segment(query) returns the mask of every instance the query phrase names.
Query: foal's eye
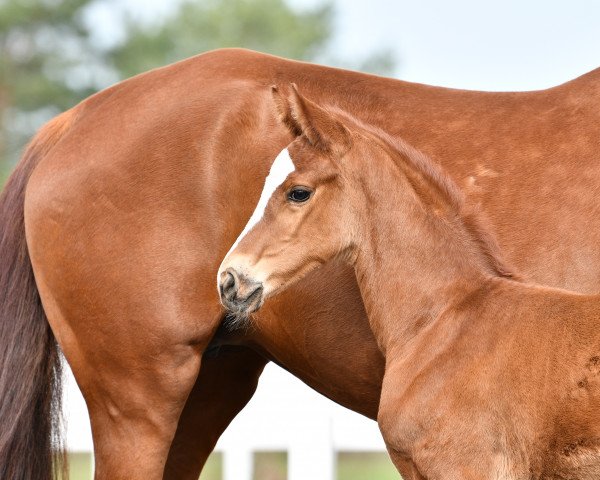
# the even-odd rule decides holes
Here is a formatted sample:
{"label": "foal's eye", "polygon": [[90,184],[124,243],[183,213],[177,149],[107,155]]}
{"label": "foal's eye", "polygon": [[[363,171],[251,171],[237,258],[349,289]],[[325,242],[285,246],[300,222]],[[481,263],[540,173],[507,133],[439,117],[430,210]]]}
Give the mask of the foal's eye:
{"label": "foal's eye", "polygon": [[288,193],[288,200],[295,203],[301,203],[306,202],[310,197],[313,192],[305,187],[293,187]]}

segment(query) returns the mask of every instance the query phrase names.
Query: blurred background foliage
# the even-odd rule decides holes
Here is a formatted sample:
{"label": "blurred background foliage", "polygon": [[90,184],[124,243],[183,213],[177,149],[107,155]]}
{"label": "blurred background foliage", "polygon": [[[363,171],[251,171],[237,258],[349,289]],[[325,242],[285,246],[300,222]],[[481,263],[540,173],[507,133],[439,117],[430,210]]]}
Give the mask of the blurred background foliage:
{"label": "blurred background foliage", "polygon": [[157,8],[150,2],[145,12],[143,3],[118,0],[0,0],[0,186],[18,158],[25,143],[43,123],[93,93],[129,76],[209,50],[222,47],[244,47],[296,59],[313,61],[382,74],[390,73],[394,69],[392,51],[383,50],[361,59],[336,58],[328,52],[328,44],[334,32],[335,9],[328,0],[309,8],[297,9],[284,0],[173,0],[164,3],[169,8]]}

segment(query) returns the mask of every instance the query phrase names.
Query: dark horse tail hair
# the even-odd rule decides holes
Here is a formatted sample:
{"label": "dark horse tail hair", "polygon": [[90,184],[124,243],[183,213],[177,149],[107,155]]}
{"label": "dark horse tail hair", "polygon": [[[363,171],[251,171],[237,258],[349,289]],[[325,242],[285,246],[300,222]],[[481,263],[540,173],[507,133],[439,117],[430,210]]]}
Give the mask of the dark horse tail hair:
{"label": "dark horse tail hair", "polygon": [[45,125],[31,142],[0,196],[0,480],[49,480],[68,475],[61,433],[62,428],[61,391],[62,370],[59,349],[44,312],[36,284],[25,238],[24,206],[25,192],[30,175],[40,160],[58,141],[70,123],[71,112],[66,112]]}

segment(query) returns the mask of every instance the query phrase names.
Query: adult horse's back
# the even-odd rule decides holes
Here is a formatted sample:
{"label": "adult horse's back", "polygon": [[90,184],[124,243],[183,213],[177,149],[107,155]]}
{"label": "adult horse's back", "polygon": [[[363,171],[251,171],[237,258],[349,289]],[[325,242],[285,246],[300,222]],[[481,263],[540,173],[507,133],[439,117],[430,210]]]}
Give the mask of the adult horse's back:
{"label": "adult horse's back", "polygon": [[[270,85],[292,81],[318,103],[338,105],[361,119],[401,136],[442,164],[471,197],[481,202],[511,262],[539,282],[587,291],[600,288],[599,217],[592,187],[600,180],[597,126],[600,122],[600,71],[556,88],[530,93],[481,93],[435,88],[280,59],[242,50],[223,50],[210,53],[136,77],[91,97],[41,130],[6,189],[2,204],[2,268],[11,273],[3,274],[2,329],[22,327],[23,332],[1,337],[2,344],[23,345],[21,356],[3,357],[2,379],[20,368],[38,372],[39,382],[28,373],[21,373],[21,399],[35,387],[48,394],[52,374],[41,369],[53,358],[51,338],[37,301],[28,252],[47,319],[75,374],[89,408],[93,430],[97,478],[162,478],[165,462],[167,478],[194,478],[223,429],[251,396],[266,360],[254,350],[277,361],[316,389],[340,403],[372,417],[376,416],[384,363],[371,334],[351,270],[332,265],[263,307],[257,329],[219,338],[216,354],[201,358],[224,316],[213,281],[220,261],[248,219],[273,158],[291,139],[271,105]],[[38,407],[17,402],[2,388],[2,413],[25,419]],[[21,445],[18,434],[31,424],[2,433],[2,445]],[[339,333],[332,320],[343,314],[348,330]],[[12,455],[9,468],[25,468],[23,459]],[[19,364],[25,350],[32,354],[29,366]],[[42,333],[22,338],[33,324]],[[22,267],[18,270],[4,264],[9,257]],[[20,306],[3,301],[19,299]],[[23,213],[28,246],[24,242]]]}

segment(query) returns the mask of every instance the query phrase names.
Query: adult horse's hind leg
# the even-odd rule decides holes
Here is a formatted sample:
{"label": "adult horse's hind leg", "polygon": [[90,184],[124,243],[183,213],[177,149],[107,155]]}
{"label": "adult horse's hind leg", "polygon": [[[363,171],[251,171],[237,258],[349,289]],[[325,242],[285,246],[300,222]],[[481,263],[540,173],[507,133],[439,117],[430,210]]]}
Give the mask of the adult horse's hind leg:
{"label": "adult horse's hind leg", "polygon": [[247,403],[255,392],[259,377],[268,360],[246,347],[236,346],[222,346],[216,354],[203,357],[201,370],[180,417],[177,432],[171,446],[163,478],[171,480],[197,480],[201,470],[220,436],[232,420]]}
{"label": "adult horse's hind leg", "polygon": [[[93,335],[85,336],[86,324],[83,330],[77,327],[73,319],[67,320],[54,309],[50,300],[48,309],[48,316],[80,387],[89,409],[93,435],[96,475],[97,480],[137,479],[152,480],[162,479],[165,464],[181,411],[196,379],[200,367],[202,346],[190,342],[173,334],[166,326],[177,322],[177,317],[159,316],[163,324],[159,326],[148,310],[132,323],[136,324],[143,318],[149,325],[144,332],[138,326],[125,335],[125,331],[97,329]],[[77,325],[85,323],[82,318]]]}
{"label": "adult horse's hind leg", "polygon": [[119,200],[120,190],[114,186],[89,198],[97,183],[78,180],[76,187],[71,185],[69,176],[60,177],[55,170],[45,172],[41,164],[30,179],[25,208],[27,241],[39,291],[50,325],[70,365],[87,403],[91,418],[97,479],[159,480],[163,477],[164,467],[181,412],[198,376],[202,355],[220,322],[222,313],[214,283],[216,265],[206,258],[196,223],[186,223],[176,214],[182,211],[172,202],[164,200],[140,210],[150,197]]}
{"label": "adult horse's hind leg", "polygon": [[[67,320],[55,311],[50,301],[47,311],[51,322],[88,405],[92,427],[97,480],[133,479],[156,480],[162,479],[165,465],[181,412],[197,377],[201,362],[201,353],[211,337],[208,331],[204,336],[205,342],[199,344],[176,334],[179,329],[172,330],[170,325],[177,325],[179,317],[156,314],[147,309],[131,322],[130,328],[96,328],[93,335],[85,335],[85,329],[80,328],[84,321]],[[165,304],[170,307],[177,303],[174,299],[166,299]],[[120,322],[127,325],[127,317],[122,317]],[[143,320],[146,326],[138,325]]]}
{"label": "adult horse's hind leg", "polygon": [[[100,385],[87,386],[84,391],[89,408],[94,440],[96,479],[161,479],[171,442],[175,433],[178,419],[188,393],[193,384],[200,361],[198,353],[181,351],[177,348],[154,361],[146,356],[143,368],[145,374],[132,377],[126,373],[106,375]],[[123,371],[128,368],[123,364]]]}
{"label": "adult horse's hind leg", "polygon": [[[102,327],[103,320],[90,316],[95,328],[93,334],[85,334],[90,327],[85,318],[66,318],[53,308],[53,301],[46,302],[49,318],[81,389],[88,406],[92,427],[97,480],[134,479],[155,480],[162,479],[165,464],[181,412],[197,377],[201,362],[201,355],[212,334],[213,328],[202,333],[198,326],[188,325],[191,335],[186,335],[180,322],[185,315],[169,315],[168,309],[178,310],[179,298],[167,296],[163,297],[165,309],[161,309],[156,305],[140,309],[137,316],[116,317],[113,310],[103,321],[110,324],[109,328]],[[198,325],[209,327],[220,319],[220,315],[213,315],[214,322],[198,320]],[[111,302],[101,304],[101,309],[107,311],[111,306]],[[132,298],[131,314],[136,304]]]}

